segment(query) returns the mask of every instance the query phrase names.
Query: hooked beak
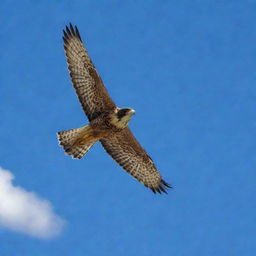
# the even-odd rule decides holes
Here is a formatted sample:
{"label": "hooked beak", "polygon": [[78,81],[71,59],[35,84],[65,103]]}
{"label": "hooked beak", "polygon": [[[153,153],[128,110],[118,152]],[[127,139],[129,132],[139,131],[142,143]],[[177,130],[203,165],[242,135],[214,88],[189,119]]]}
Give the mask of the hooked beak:
{"label": "hooked beak", "polygon": [[134,109],[130,109],[129,113],[130,113],[131,116],[135,114],[135,110]]}

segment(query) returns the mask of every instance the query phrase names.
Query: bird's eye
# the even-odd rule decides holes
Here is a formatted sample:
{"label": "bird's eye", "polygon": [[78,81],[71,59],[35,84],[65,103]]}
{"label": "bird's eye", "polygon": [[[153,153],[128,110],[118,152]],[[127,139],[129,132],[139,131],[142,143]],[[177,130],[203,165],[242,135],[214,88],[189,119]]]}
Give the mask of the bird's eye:
{"label": "bird's eye", "polygon": [[118,111],[117,115],[118,119],[120,119],[124,116],[125,116],[128,110],[129,109],[122,109]]}

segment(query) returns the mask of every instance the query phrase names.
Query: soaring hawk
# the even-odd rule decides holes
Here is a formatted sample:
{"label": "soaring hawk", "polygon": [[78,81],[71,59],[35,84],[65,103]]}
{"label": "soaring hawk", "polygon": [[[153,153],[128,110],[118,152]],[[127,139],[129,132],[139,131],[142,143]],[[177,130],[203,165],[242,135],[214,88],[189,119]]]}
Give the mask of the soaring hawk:
{"label": "soaring hawk", "polygon": [[82,42],[78,29],[70,24],[63,32],[64,47],[67,59],[68,67],[73,85],[83,109],[89,120],[89,125],[57,133],[59,143],[67,154],[79,159],[83,157],[94,144],[95,142],[100,141],[102,145],[110,156],[131,175],[155,193],[166,192],[166,187],[170,188],[171,186],[163,180],[160,174],[156,168],[152,160],[135,138],[129,128],[128,123],[135,112],[132,108],[121,108],[117,107],[110,97],[87,52]]}

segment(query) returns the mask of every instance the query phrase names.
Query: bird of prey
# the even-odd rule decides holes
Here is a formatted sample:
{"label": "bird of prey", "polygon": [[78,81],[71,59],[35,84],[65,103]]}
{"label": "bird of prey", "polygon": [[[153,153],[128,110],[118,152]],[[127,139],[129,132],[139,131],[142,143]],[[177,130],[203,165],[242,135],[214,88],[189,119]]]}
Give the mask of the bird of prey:
{"label": "bird of prey", "polygon": [[131,108],[121,108],[117,107],[109,95],[103,83],[84,46],[80,35],[78,29],[70,24],[63,32],[64,47],[71,79],[82,107],[89,120],[89,125],[65,131],[57,132],[60,147],[62,146],[66,154],[79,159],[83,157],[94,144],[95,142],[99,141],[110,156],[131,175],[155,193],[166,193],[166,189],[171,187],[168,183],[164,181],[150,157],[136,140],[128,126],[128,122],[134,114],[135,110]]}

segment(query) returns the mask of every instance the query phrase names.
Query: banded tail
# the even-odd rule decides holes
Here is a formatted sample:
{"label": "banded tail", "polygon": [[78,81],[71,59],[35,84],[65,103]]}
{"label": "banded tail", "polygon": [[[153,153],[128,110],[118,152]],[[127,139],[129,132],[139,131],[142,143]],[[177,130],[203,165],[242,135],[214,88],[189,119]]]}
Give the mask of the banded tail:
{"label": "banded tail", "polygon": [[80,159],[85,155],[98,139],[93,136],[93,130],[89,125],[78,128],[72,129],[66,131],[62,131],[57,133],[59,144],[64,150],[67,155],[71,155],[73,157],[71,158],[76,158]]}

